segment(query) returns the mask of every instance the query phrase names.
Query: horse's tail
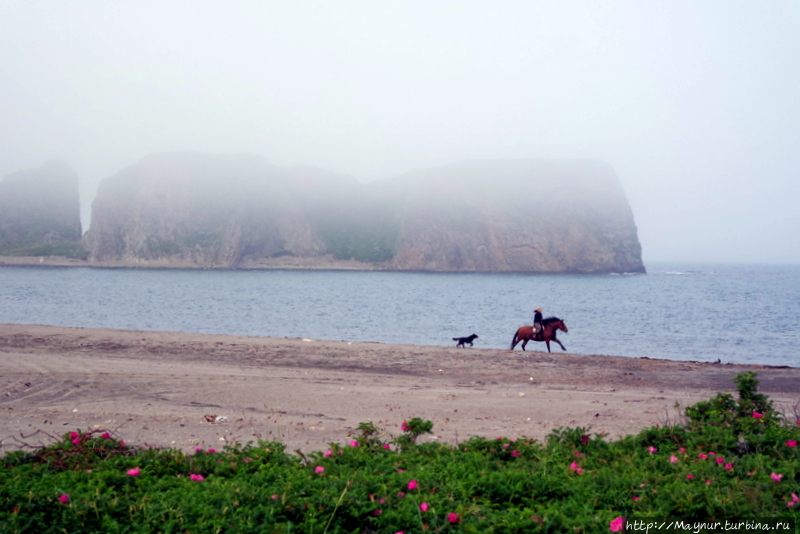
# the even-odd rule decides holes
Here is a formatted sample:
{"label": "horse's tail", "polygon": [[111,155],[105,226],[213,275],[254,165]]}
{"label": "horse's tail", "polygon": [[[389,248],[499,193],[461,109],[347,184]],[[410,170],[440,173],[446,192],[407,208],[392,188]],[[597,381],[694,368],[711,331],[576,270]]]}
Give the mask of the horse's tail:
{"label": "horse's tail", "polygon": [[515,333],[513,337],[512,342],[510,348],[510,350],[513,350],[516,344],[518,343],[519,339],[518,340],[519,328]]}

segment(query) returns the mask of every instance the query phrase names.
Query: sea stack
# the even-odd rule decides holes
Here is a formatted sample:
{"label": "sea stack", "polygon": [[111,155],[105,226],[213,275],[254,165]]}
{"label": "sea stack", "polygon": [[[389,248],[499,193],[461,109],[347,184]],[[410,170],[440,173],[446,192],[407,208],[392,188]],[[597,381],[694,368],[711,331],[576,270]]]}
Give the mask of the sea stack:
{"label": "sea stack", "polygon": [[0,252],[4,255],[30,256],[53,255],[71,256],[82,253],[79,190],[79,182],[77,174],[68,164],[60,160],[49,160],[38,169],[22,170],[9,174],[0,183]]}
{"label": "sea stack", "polygon": [[122,265],[213,268],[337,268],[341,267],[409,271],[565,273],[645,272],[633,214],[619,180],[610,165],[594,161],[542,161],[532,160],[466,161],[440,168],[425,169],[399,177],[362,184],[355,179],[314,168],[279,168],[256,156],[224,156],[186,153],[153,155],[103,181],[92,208],[92,225],[86,237],[91,261]]}

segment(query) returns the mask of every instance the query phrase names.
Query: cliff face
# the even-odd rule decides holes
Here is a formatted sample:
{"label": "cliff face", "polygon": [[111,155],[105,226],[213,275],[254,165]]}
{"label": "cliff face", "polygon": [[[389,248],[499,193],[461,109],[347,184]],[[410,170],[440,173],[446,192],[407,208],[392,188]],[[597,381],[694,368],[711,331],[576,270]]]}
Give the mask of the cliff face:
{"label": "cliff face", "polygon": [[630,208],[616,176],[608,166],[590,162],[467,162],[364,185],[353,179],[310,168],[280,169],[254,157],[170,154],[149,157],[103,182],[93,205],[92,226],[86,237],[92,260],[130,265],[219,267],[320,266],[322,260],[359,262],[364,267],[403,270],[556,272],[644,272],[640,248]]}
{"label": "cliff face", "polygon": [[8,255],[72,255],[80,252],[81,229],[78,182],[78,176],[68,164],[57,160],[50,160],[38,169],[18,171],[8,175],[0,183],[0,253]]}
{"label": "cliff face", "polygon": [[502,162],[466,162],[402,178],[405,184],[415,183],[403,210],[397,253],[390,263],[396,269],[543,272],[644,272],[638,238],[632,212],[618,179],[611,168],[601,163],[588,161],[564,162],[506,161]]}
{"label": "cliff face", "polygon": [[[149,157],[102,182],[92,206],[92,224],[86,238],[91,260],[136,265],[191,266],[232,268],[252,259],[278,257],[284,255],[313,257],[325,253],[325,247],[306,216],[306,206],[318,201],[317,197],[325,193],[325,187],[314,188],[319,172],[296,170],[290,172],[273,166],[259,158],[248,156],[216,156],[197,154],[167,154]],[[304,189],[310,190],[306,195],[310,200],[304,198]]]}

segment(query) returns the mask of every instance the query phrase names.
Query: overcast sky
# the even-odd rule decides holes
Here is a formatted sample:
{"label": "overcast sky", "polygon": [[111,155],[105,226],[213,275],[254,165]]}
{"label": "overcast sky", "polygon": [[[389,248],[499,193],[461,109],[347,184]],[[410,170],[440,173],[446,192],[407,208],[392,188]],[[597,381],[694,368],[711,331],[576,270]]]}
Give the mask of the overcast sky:
{"label": "overcast sky", "polygon": [[800,2],[794,1],[509,1],[299,1],[55,1],[1,0],[0,5],[0,176],[61,156],[79,172],[85,223],[98,182],[149,154],[169,151],[252,152],[282,166],[313,165],[368,181],[472,158],[594,158],[609,162],[619,174],[634,212],[645,260],[800,263]]}

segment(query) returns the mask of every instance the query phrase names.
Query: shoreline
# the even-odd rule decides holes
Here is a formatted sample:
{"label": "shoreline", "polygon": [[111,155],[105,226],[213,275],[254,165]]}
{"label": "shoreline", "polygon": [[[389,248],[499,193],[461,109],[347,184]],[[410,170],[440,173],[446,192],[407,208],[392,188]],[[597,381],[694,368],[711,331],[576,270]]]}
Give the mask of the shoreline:
{"label": "shoreline", "polygon": [[157,261],[126,262],[120,261],[97,261],[59,256],[0,256],[0,266],[17,267],[76,267],[106,269],[172,269],[225,271],[230,270],[331,270],[360,271],[373,271],[382,269],[374,265],[353,260],[337,260],[330,257],[309,258],[281,257],[270,260],[265,260],[259,263],[247,262],[237,267],[203,266],[191,262]]}
{"label": "shoreline", "polygon": [[[370,421],[385,431],[385,438],[399,435],[402,421],[417,416],[434,422],[434,434],[427,438],[452,445],[473,436],[543,439],[557,427],[591,427],[591,432],[606,432],[612,440],[653,425],[679,422],[682,409],[721,391],[735,392],[734,375],[750,370],[759,372],[760,390],[770,396],[784,413],[800,417],[800,368],[737,364],[720,364],[656,359],[504,350],[243,336],[0,324],[0,454],[20,448],[40,446],[71,430],[106,429],[133,445],[171,447],[191,451],[197,446],[220,448],[227,443],[263,440],[284,442],[287,450],[322,451],[330,442],[343,443],[360,422]],[[225,422],[209,422],[205,416],[224,417]]]}
{"label": "shoreline", "polygon": [[76,267],[106,269],[185,270],[234,271],[266,271],[277,270],[300,271],[346,271],[450,274],[569,275],[647,275],[647,270],[626,272],[610,271],[513,271],[498,270],[492,271],[468,270],[427,270],[391,268],[377,264],[363,262],[356,260],[338,260],[329,254],[321,257],[306,257],[284,256],[254,260],[247,260],[236,266],[223,266],[201,265],[191,262],[151,260],[143,260],[135,262],[113,261],[97,261],[59,256],[0,256],[0,267]]}

